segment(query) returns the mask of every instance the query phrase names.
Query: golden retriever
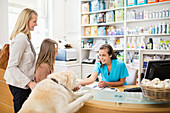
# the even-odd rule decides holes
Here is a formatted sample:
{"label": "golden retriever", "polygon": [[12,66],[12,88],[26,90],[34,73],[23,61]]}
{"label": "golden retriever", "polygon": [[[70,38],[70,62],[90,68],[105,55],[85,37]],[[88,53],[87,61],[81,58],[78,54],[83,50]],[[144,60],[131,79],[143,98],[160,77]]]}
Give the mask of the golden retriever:
{"label": "golden retriever", "polygon": [[47,78],[38,83],[37,85],[32,91],[30,95],[26,101],[25,101],[20,110],[19,113],[73,113],[77,111],[83,106],[84,102],[89,100],[92,96],[92,93],[88,93],[87,91],[73,92],[72,89],[73,89],[77,86],[76,77],[74,73],[69,71],[65,71],[63,72],[59,72],[48,75]]}

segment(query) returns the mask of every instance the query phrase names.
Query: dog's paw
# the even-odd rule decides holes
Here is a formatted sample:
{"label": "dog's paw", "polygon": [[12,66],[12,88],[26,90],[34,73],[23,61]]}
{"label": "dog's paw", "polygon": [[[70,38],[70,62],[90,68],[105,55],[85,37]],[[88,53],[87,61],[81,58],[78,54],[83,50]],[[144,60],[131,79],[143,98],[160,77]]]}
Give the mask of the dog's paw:
{"label": "dog's paw", "polygon": [[85,101],[87,101],[94,96],[93,95],[92,93],[87,93],[83,96],[85,96],[84,100],[85,98]]}
{"label": "dog's paw", "polygon": [[88,90],[84,90],[80,92],[83,94],[89,93],[89,91]]}

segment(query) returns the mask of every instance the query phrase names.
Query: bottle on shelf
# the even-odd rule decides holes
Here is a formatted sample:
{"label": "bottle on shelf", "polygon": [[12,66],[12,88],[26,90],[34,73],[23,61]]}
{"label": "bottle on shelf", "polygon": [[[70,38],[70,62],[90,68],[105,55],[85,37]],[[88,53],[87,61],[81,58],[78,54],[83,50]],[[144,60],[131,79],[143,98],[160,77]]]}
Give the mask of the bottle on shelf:
{"label": "bottle on shelf", "polygon": [[132,37],[132,44],[131,48],[134,49],[136,49],[136,37]]}
{"label": "bottle on shelf", "polygon": [[166,16],[166,11],[164,7],[163,9],[163,18],[167,17]]}
{"label": "bottle on shelf", "polygon": [[145,42],[144,41],[145,37],[141,37],[141,47],[139,48],[144,49],[145,49]]}
{"label": "bottle on shelf", "polygon": [[169,9],[167,7],[166,12],[166,17],[169,17]]}
{"label": "bottle on shelf", "polygon": [[128,37],[127,48],[131,48],[131,41],[130,43],[131,37]]}
{"label": "bottle on shelf", "polygon": [[137,49],[140,49],[140,37],[137,37]]}
{"label": "bottle on shelf", "polygon": [[153,42],[152,38],[149,38],[149,42],[147,44],[146,49],[153,49]]}

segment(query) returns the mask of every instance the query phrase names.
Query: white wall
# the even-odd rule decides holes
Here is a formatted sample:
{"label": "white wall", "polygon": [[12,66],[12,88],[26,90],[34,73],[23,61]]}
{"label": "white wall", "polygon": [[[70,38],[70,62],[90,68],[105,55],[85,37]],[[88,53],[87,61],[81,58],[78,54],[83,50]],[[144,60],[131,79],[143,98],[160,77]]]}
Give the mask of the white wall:
{"label": "white wall", "polygon": [[0,0],[0,26],[1,24],[0,31],[0,44],[3,45],[8,42],[8,0]]}
{"label": "white wall", "polygon": [[63,36],[64,34],[65,36],[65,0],[49,0],[49,34],[50,38],[56,39],[57,38],[62,38]]}
{"label": "white wall", "polygon": [[66,33],[67,41],[68,41],[73,44],[73,47],[77,49],[77,54],[78,62],[80,62],[80,58],[81,54],[80,56],[81,51],[80,53],[81,49],[80,51],[81,45],[81,20],[80,16],[81,18],[80,5],[81,1],[79,0],[67,0],[66,5],[66,18],[65,16],[66,20],[65,22],[66,24]]}
{"label": "white wall", "polygon": [[[73,47],[77,49],[78,56],[76,57],[80,58],[80,53],[81,39],[80,41],[81,33],[81,28],[80,9],[80,0],[49,0],[49,35],[51,37],[54,39],[58,38],[59,39],[63,39],[64,36],[66,36],[67,41],[71,43],[72,43]],[[51,5],[52,3],[52,7]],[[79,62],[79,59],[78,60]]]}

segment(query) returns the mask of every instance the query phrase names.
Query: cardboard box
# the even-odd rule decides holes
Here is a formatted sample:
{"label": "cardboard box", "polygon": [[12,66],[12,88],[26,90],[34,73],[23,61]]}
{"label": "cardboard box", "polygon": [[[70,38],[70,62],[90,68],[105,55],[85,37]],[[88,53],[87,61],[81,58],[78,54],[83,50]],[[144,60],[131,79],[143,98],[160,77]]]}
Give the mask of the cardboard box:
{"label": "cardboard box", "polygon": [[91,36],[97,36],[98,34],[98,26],[91,26]]}
{"label": "cardboard box", "polygon": [[147,4],[155,3],[159,2],[159,0],[147,0]]}
{"label": "cardboard box", "polygon": [[137,0],[126,0],[127,4],[125,5],[129,6],[132,6],[137,5]]}
{"label": "cardboard box", "polygon": [[84,27],[84,36],[91,36],[91,27]]}
{"label": "cardboard box", "polygon": [[122,9],[118,10],[115,10],[115,22],[120,22],[124,21],[124,10]]}

